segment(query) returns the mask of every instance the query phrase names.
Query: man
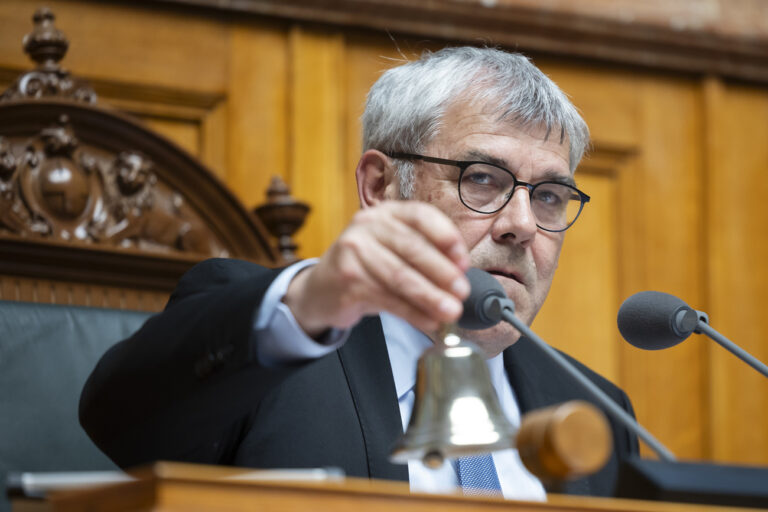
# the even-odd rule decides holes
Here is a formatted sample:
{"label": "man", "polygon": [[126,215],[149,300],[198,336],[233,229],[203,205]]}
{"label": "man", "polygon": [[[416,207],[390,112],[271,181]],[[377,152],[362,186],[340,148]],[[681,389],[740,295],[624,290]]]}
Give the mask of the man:
{"label": "man", "polygon": [[[464,272],[472,265],[493,273],[516,305],[518,316],[530,324],[548,294],[566,229],[575,221],[588,197],[575,188],[573,175],[589,138],[586,125],[562,92],[524,57],[492,49],[456,48],[437,52],[385,72],[370,91],[364,116],[364,151],[356,171],[361,210],[322,258],[276,271],[233,260],[209,260],[184,275],[163,313],[149,320],[140,331],[105,354],[86,385],[81,401],[81,421],[95,442],[120,465],[127,466],[162,459],[260,467],[339,466],[352,476],[409,480],[413,489],[441,490],[468,483],[461,460],[433,472],[416,463],[400,466],[389,463],[388,455],[411,415],[416,362],[442,323],[456,321],[469,288]],[[501,324],[488,330],[461,333],[486,351],[494,386],[510,421],[519,424],[520,412],[586,396],[510,326]],[[492,454],[490,472],[495,485],[508,497],[543,498],[543,486],[523,468],[514,449]],[[636,439],[614,424],[615,452],[604,471],[566,487],[567,492],[610,495],[619,459],[637,450]],[[585,368],[588,376],[630,411],[625,394]]]}

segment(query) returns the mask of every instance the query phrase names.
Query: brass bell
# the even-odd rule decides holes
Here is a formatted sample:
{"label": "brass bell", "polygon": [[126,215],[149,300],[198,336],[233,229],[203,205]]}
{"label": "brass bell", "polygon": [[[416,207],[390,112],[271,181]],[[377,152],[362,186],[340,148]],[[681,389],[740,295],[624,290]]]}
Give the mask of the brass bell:
{"label": "brass bell", "polygon": [[439,468],[445,459],[480,454],[514,447],[516,431],[503,412],[491,381],[485,353],[473,343],[462,340],[458,335],[450,333],[445,336],[443,344],[436,344],[423,353],[418,362],[414,409],[406,432],[402,437],[389,457],[393,463],[406,463],[410,460],[421,459],[427,467]]}

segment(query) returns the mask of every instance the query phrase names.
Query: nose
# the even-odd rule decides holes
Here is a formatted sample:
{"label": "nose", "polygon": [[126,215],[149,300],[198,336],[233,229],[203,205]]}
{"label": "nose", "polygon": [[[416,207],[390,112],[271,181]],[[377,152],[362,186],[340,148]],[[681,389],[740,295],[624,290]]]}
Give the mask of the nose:
{"label": "nose", "polygon": [[529,190],[524,186],[519,186],[514,191],[508,203],[497,213],[493,226],[492,236],[498,243],[508,243],[512,242],[524,246],[530,245],[538,230],[535,217],[531,208]]}

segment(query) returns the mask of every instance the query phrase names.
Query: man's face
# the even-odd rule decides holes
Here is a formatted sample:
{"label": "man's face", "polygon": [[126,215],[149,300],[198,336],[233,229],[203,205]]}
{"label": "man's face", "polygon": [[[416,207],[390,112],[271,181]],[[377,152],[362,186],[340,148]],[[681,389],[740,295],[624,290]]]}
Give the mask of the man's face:
{"label": "man's face", "polygon": [[[564,237],[564,233],[553,233],[538,229],[530,205],[528,191],[523,187],[518,188],[504,208],[495,214],[481,214],[468,209],[459,201],[457,185],[459,169],[451,166],[420,162],[415,165],[415,187],[412,199],[428,202],[436,206],[450,217],[461,232],[469,250],[472,265],[492,273],[515,303],[517,316],[529,326],[543,304],[550,287]],[[518,180],[533,184],[556,177],[570,178],[568,141],[560,142],[559,131],[544,141],[545,129],[521,129],[495,120],[495,116],[485,113],[479,108],[465,107],[459,103],[444,115],[442,132],[422,151],[424,155],[455,160],[481,160],[503,166],[512,172]],[[519,333],[509,325],[503,323],[489,329],[463,332],[462,336],[477,343],[492,357],[519,339]]]}

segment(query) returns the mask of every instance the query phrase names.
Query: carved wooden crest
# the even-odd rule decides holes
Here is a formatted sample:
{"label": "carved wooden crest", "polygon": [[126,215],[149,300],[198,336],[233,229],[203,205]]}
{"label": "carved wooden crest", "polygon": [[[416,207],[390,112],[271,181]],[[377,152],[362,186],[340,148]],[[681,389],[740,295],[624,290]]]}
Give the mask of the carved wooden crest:
{"label": "carved wooden crest", "polygon": [[67,116],[63,114],[57,122],[44,128],[34,137],[27,139],[0,137],[0,231],[64,241],[76,240],[86,242],[164,251],[170,250],[187,251],[210,255],[225,256],[229,253],[205,228],[194,212],[187,207],[182,195],[159,182],[151,159],[138,150],[125,150],[114,155],[81,145]]}
{"label": "carved wooden crest", "polygon": [[282,261],[270,244],[268,233],[253,213],[246,210],[228,189],[194,157],[126,115],[98,105],[96,96],[88,83],[73,77],[58,65],[68,49],[68,41],[53,25],[54,17],[50,10],[40,9],[34,16],[35,29],[24,39],[24,48],[38,67],[22,75],[0,97],[0,274],[40,276],[57,279],[96,280],[103,283],[170,289],[183,271],[195,262],[210,256],[246,258],[272,266]]}

